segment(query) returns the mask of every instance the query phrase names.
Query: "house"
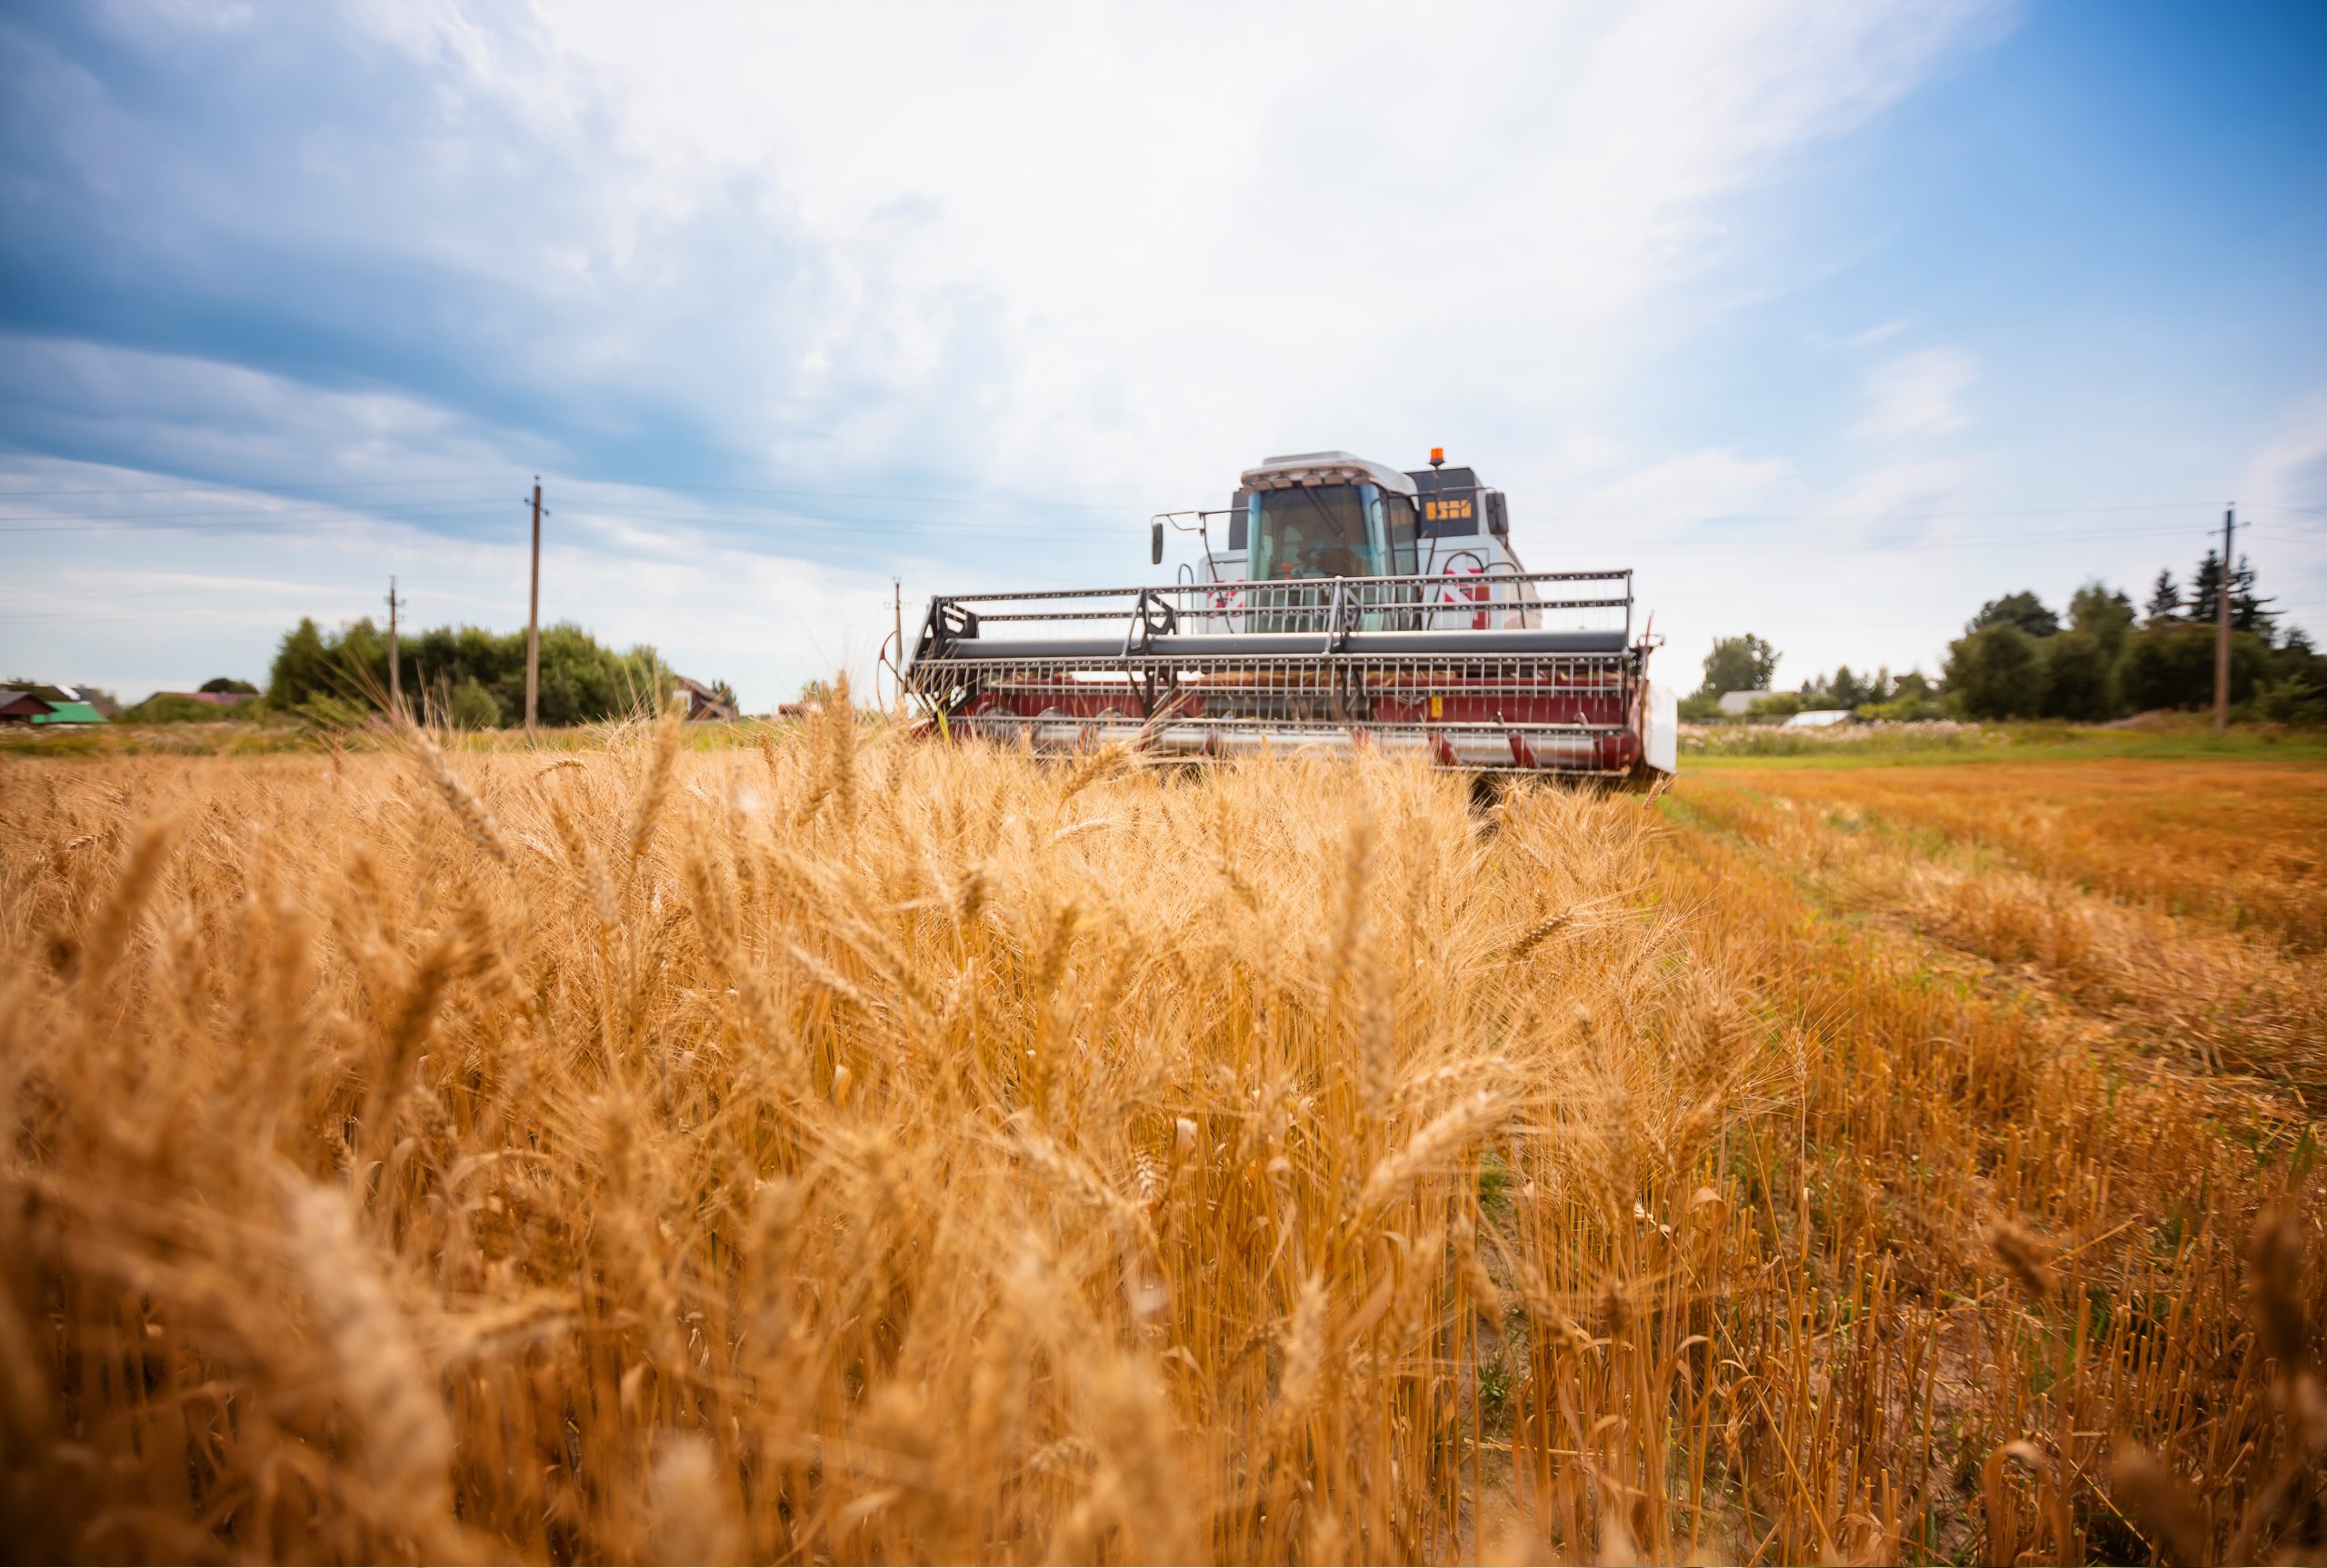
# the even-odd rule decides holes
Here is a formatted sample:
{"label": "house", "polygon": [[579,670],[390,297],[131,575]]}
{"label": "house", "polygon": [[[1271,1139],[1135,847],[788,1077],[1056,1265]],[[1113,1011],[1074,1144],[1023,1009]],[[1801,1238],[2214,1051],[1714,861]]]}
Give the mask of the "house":
{"label": "house", "polygon": [[691,722],[729,722],[739,717],[735,706],[710,687],[684,675],[675,677],[672,696],[674,705],[681,709],[684,718]]}
{"label": "house", "polygon": [[14,688],[0,689],[0,724],[14,724],[32,723],[53,711],[53,704],[34,693]]}
{"label": "house", "polygon": [[1849,710],[1810,710],[1797,713],[1786,717],[1783,728],[1823,728],[1847,723],[1853,716]]}
{"label": "house", "polygon": [[88,694],[71,686],[44,685],[33,687],[0,687],[0,722],[39,724],[104,724],[110,716],[98,706],[95,700],[103,694]]}
{"label": "house", "polygon": [[1722,694],[1719,698],[1719,711],[1725,715],[1742,716],[1746,714],[1754,702],[1772,696],[1773,692],[1765,690],[1733,691]]}

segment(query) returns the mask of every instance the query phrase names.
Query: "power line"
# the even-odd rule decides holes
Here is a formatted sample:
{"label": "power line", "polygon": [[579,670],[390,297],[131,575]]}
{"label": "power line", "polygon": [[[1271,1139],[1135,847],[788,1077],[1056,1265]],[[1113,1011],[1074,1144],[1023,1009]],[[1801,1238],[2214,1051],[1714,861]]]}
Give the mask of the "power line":
{"label": "power line", "polygon": [[996,495],[944,495],[836,492],[779,488],[676,484],[619,479],[575,479],[570,482],[584,489],[593,486],[662,491],[790,496],[816,499],[843,499],[900,502],[908,504],[1001,505],[1064,509],[1135,512],[1144,515],[1150,509],[1137,504],[1112,502],[1075,502]]}
{"label": "power line", "polygon": [[[769,513],[744,516],[634,513],[583,509],[571,514],[608,523],[640,522],[698,524],[755,525],[816,532],[948,534],[966,537],[1062,542],[1086,540],[1099,536],[1089,531],[1067,533],[1013,529],[1005,526],[910,519],[807,516]],[[159,533],[269,532],[266,523],[305,521],[310,526],[347,526],[373,520],[406,523],[464,521],[504,514],[498,505],[481,505],[472,514],[442,514],[424,519],[332,514],[304,519],[283,514],[264,514],[248,522],[147,522],[130,518],[90,517],[71,523],[55,522],[21,525],[0,523],[0,534],[72,533],[105,528],[138,529]]]}
{"label": "power line", "polygon": [[2101,514],[2148,511],[2191,510],[2213,504],[2210,502],[2162,502],[2155,503],[1869,514],[1704,512],[1653,515],[1626,515],[1594,512],[1546,514],[1547,521],[1641,524],[1673,523],[1799,521],[1820,522],[1884,522],[1934,521],[2028,516]]}
{"label": "power line", "polygon": [[220,481],[201,481],[186,485],[138,488],[128,487],[36,491],[0,490],[0,500],[34,497],[90,496],[234,493],[263,494],[284,490],[338,489],[454,484],[504,483],[510,474],[477,476],[315,482],[275,482],[269,485],[235,484]]}
{"label": "power line", "polygon": [[[601,475],[572,478],[568,483],[585,490],[594,487],[669,492],[898,502],[915,504],[1002,505],[1054,509],[1148,513],[1153,509],[1142,501],[1073,501],[1009,495],[843,492],[782,486],[728,485]],[[26,496],[182,494],[238,489],[255,494],[296,490],[350,489],[405,485],[501,483],[508,474],[490,474],[388,480],[293,482],[236,486],[215,481],[180,486],[34,492],[0,490],[0,502]],[[1826,514],[1829,521],[1944,520],[1966,518],[2097,514],[2141,511],[2212,508],[2212,500],[1933,511],[1910,514]],[[1588,514],[1593,520],[1632,523],[1693,522],[1712,516],[1743,521],[1783,521],[1797,514],[1779,513]],[[1587,514],[1552,514],[1555,521]]]}
{"label": "power line", "polygon": [[2070,533],[2002,534],[1896,541],[1865,540],[1798,540],[1746,544],[1701,544],[1681,540],[1641,542],[1636,548],[1680,551],[1692,557],[1719,555],[1796,554],[1810,544],[1828,544],[1859,553],[1912,553],[1954,550],[1969,546],[2007,544],[2108,544],[2113,541],[2180,537],[2192,532],[2188,527],[2179,526],[2121,531],[2106,535]]}
{"label": "power line", "polygon": [[[68,513],[16,514],[6,519],[11,522],[144,522],[228,517],[255,517],[286,520],[305,516],[353,516],[360,518],[387,508],[352,509],[345,506],[334,506],[329,509],[289,513],[265,507],[181,512],[113,514]],[[391,503],[395,510],[405,511],[433,508],[480,507],[491,504],[484,498],[462,498],[430,501]],[[9,498],[0,494],[0,503]]]}

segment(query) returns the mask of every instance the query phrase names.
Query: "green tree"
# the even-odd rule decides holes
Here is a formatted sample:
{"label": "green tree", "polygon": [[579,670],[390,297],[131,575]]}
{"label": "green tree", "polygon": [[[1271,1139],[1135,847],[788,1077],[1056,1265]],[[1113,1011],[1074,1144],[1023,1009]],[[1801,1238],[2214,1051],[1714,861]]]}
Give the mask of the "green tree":
{"label": "green tree", "polygon": [[[2212,703],[2216,629],[2204,624],[2170,623],[2147,627],[2129,639],[2116,674],[2122,701],[2133,710],[2205,708]],[[2244,702],[2270,666],[2270,650],[2262,638],[2255,634],[2234,634],[2232,640],[2231,694],[2232,702]]]}
{"label": "green tree", "polygon": [[2040,641],[2016,624],[2007,621],[1980,626],[1950,645],[1943,674],[1950,699],[1968,716],[1978,718],[2032,717],[2042,712],[2045,692],[2045,677]]}
{"label": "green tree", "polygon": [[2209,550],[2194,573],[2190,600],[2190,621],[2211,624],[2216,620],[2222,574],[2221,558],[2215,551]]}
{"label": "green tree", "polygon": [[2290,627],[2282,642],[2271,652],[2268,679],[2274,683],[2291,680],[2327,691],[2327,657],[2315,651],[2308,635],[2300,627]]}
{"label": "green tree", "polygon": [[2097,640],[2107,658],[2112,662],[2118,657],[2135,621],[2135,610],[2129,597],[2121,590],[2113,590],[2096,578],[2077,590],[2070,603],[2070,624],[2072,630],[2090,634]]}
{"label": "green tree", "polygon": [[2020,591],[1986,603],[1965,628],[1968,634],[1998,625],[2011,625],[2032,637],[2050,637],[2060,630],[2059,619],[2032,591]]}
{"label": "green tree", "polygon": [[2041,642],[2043,663],[2043,713],[2048,716],[2083,721],[2105,719],[2113,712],[2113,661],[2099,635],[2091,631],[2072,629]]}
{"label": "green tree", "polygon": [[[2230,574],[2231,618],[2233,631],[2260,633],[2267,637],[2278,615],[2265,607],[2273,602],[2256,594],[2256,574],[2249,559],[2242,555]],[[2210,549],[2198,568],[2193,581],[2190,620],[2212,624],[2217,618],[2222,574],[2222,558]]]}
{"label": "green tree", "polygon": [[1765,639],[1750,633],[1737,637],[1717,638],[1703,662],[1703,694],[1716,696],[1733,691],[1768,690],[1782,654]]}
{"label": "green tree", "polygon": [[2146,621],[2153,625],[2178,619],[2182,602],[2182,590],[2169,570],[2160,569],[2145,608]]}
{"label": "green tree", "polygon": [[295,627],[283,637],[271,668],[266,695],[273,706],[287,709],[325,692],[332,677],[331,654],[322,634],[312,618],[303,617]]}
{"label": "green tree", "polygon": [[258,688],[250,683],[234,678],[220,676],[205,681],[197,688],[199,692],[208,694],[236,694],[253,695],[258,694]]}
{"label": "green tree", "polygon": [[502,712],[500,704],[491,692],[472,674],[452,688],[446,702],[446,715],[453,726],[465,730],[494,729],[500,727]]}
{"label": "green tree", "polygon": [[[654,710],[671,677],[654,648],[640,645],[622,654],[601,644],[576,624],[563,622],[543,629],[540,643],[539,718],[545,725],[570,725]],[[365,619],[326,636],[308,620],[285,636],[271,678],[269,694],[276,706],[286,708],[324,697],[370,704],[388,689],[386,649],[377,627]],[[403,684],[409,692],[427,688],[449,693],[473,681],[504,715],[522,714],[524,702],[524,635],[471,627],[439,627],[413,634],[401,644]]]}

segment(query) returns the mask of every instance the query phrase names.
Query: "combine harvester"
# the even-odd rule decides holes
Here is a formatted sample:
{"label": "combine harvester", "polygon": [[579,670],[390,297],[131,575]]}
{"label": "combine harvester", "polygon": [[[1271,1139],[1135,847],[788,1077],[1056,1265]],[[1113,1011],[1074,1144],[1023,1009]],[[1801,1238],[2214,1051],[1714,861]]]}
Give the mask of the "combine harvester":
{"label": "combine harvester", "polygon": [[1203,558],[1169,586],[941,595],[930,600],[904,674],[904,690],[940,735],[985,738],[1056,754],[1125,742],[1155,759],[1192,761],[1313,747],[1422,753],[1453,770],[1573,775],[1650,785],[1676,770],[1675,700],[1646,677],[1653,636],[1633,634],[1632,570],[1528,573],[1511,546],[1505,497],[1433,450],[1430,467],[1408,473],[1337,451],[1273,457],[1244,472],[1230,509],[1159,514],[1152,523],[1152,562],[1162,564],[1166,524],[1201,537]]}

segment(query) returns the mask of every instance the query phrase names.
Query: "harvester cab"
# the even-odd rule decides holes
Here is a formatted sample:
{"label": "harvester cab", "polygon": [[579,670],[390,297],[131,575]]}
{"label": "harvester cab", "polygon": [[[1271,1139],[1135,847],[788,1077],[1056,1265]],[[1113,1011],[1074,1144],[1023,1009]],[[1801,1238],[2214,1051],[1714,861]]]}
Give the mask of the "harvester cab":
{"label": "harvester cab", "polygon": [[1200,580],[1212,587],[1213,622],[1237,626],[1247,613],[1273,629],[1307,628],[1330,594],[1296,584],[1345,578],[1404,580],[1360,595],[1365,630],[1393,625],[1485,628],[1496,619],[1491,603],[1526,604],[1537,598],[1509,541],[1506,503],[1502,492],[1482,486],[1469,467],[1446,468],[1437,452],[1432,466],[1408,473],[1336,451],[1272,457],[1245,472],[1225,514],[1170,514],[1156,521],[1154,562],[1161,562],[1162,524],[1197,531],[1203,546]]}
{"label": "harvester cab", "polygon": [[1122,741],[1155,758],[1201,759],[1300,747],[1422,752],[1442,765],[1472,771],[1572,774],[1646,784],[1675,771],[1677,742],[1673,698],[1646,678],[1653,638],[1633,626],[1631,569],[1528,573],[1512,546],[1506,499],[1433,451],[1429,467],[1407,472],[1337,451],[1275,456],[1243,472],[1230,508],[1161,514],[1151,524],[1151,562],[1160,565],[1167,526],[1198,536],[1202,557],[1169,585],[937,596],[930,602],[910,651],[904,688],[941,736],[993,738],[1053,753]]}

